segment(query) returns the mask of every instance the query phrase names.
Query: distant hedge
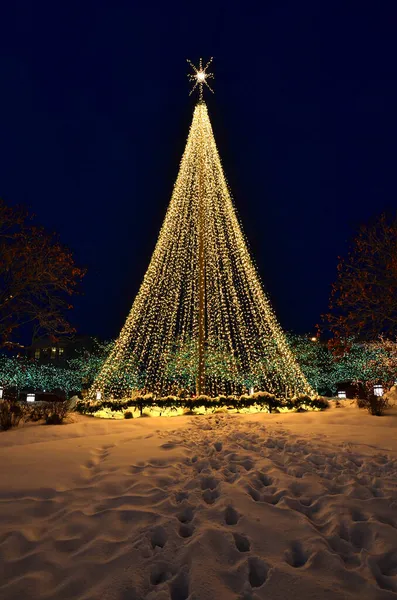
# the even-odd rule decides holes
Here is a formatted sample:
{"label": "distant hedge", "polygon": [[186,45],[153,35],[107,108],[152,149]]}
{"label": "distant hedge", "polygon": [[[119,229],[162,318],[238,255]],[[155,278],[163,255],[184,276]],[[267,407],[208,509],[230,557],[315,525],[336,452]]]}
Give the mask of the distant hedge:
{"label": "distant hedge", "polygon": [[94,414],[104,409],[109,409],[116,412],[124,411],[128,409],[134,409],[143,414],[144,409],[157,408],[161,412],[166,409],[173,411],[183,409],[193,412],[198,409],[210,410],[214,411],[221,408],[240,410],[256,407],[260,410],[265,410],[270,413],[277,412],[281,409],[293,411],[300,410],[325,410],[328,406],[328,401],[320,397],[314,398],[304,395],[289,399],[279,398],[266,392],[257,392],[251,396],[243,395],[239,397],[233,396],[221,396],[214,398],[204,395],[194,398],[180,398],[172,396],[161,398],[155,398],[151,395],[147,395],[128,399],[114,399],[91,402],[85,401],[78,401],[76,405],[75,410],[83,414]]}

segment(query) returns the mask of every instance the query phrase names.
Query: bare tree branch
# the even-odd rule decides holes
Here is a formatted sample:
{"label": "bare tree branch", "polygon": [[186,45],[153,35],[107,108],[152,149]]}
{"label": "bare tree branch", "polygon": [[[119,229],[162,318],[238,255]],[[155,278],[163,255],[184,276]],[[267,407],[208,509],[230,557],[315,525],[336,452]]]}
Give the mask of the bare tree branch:
{"label": "bare tree branch", "polygon": [[350,252],[346,258],[339,259],[337,279],[333,286],[330,301],[330,312],[323,316],[326,326],[333,334],[333,345],[337,346],[346,344],[348,339],[374,339],[381,334],[391,337],[397,334],[397,218],[389,219],[383,213],[376,221],[368,225],[363,225],[354,240]]}
{"label": "bare tree branch", "polygon": [[64,315],[71,308],[70,297],[77,292],[78,285],[86,271],[76,266],[71,252],[61,245],[54,234],[48,234],[43,228],[32,225],[31,221],[32,217],[23,209],[9,207],[0,199],[0,346],[14,341],[19,330],[28,324],[34,324],[33,330],[36,336],[47,334],[53,337],[72,333],[73,329]]}

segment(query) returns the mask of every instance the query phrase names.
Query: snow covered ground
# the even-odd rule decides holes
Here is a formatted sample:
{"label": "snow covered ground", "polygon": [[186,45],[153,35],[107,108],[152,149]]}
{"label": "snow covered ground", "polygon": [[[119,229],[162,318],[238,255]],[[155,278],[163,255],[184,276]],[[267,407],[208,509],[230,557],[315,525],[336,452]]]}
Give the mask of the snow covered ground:
{"label": "snow covered ground", "polygon": [[192,416],[111,421],[73,415],[71,424],[60,426],[29,425],[0,434],[0,596],[3,600],[70,599],[133,600],[336,599],[385,600],[397,599],[397,407],[390,410],[385,417],[373,417],[347,405],[321,413]]}

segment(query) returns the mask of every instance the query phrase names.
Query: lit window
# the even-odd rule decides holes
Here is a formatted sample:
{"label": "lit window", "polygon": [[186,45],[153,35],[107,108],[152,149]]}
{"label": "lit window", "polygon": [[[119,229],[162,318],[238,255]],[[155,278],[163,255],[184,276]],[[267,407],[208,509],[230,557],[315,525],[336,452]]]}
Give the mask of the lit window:
{"label": "lit window", "polygon": [[345,399],[346,399],[346,392],[347,391],[341,390],[339,391],[338,392],[338,398]]}
{"label": "lit window", "polygon": [[0,387],[0,399],[4,398],[3,397],[3,387]]}
{"label": "lit window", "polygon": [[54,359],[56,356],[56,349],[57,351],[56,347],[52,347],[51,350],[51,359]]}
{"label": "lit window", "polygon": [[58,353],[59,351],[59,356],[63,355],[64,351],[64,348],[59,348]]}
{"label": "lit window", "polygon": [[97,390],[96,395],[96,400],[101,400],[102,395],[100,390]]}
{"label": "lit window", "polygon": [[383,396],[384,390],[383,391],[383,387],[381,384],[377,384],[375,385],[374,386],[374,395],[379,397]]}
{"label": "lit window", "polygon": [[40,349],[36,349],[35,352],[35,359],[39,359],[40,357]]}
{"label": "lit window", "polygon": [[28,393],[26,398],[27,402],[34,402],[35,400],[35,394],[33,393]]}

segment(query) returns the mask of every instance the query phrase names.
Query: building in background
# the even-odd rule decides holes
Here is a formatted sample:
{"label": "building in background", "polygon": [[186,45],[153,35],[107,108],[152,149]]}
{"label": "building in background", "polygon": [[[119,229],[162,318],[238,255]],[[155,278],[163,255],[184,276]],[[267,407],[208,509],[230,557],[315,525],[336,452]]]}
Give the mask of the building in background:
{"label": "building in background", "polygon": [[41,339],[35,342],[30,346],[26,348],[26,356],[31,359],[35,359],[42,364],[53,364],[59,366],[65,365],[68,359],[75,358],[86,350],[89,354],[94,348],[94,340],[89,336],[75,336],[71,339],[62,339],[57,342],[52,342],[49,337]]}

